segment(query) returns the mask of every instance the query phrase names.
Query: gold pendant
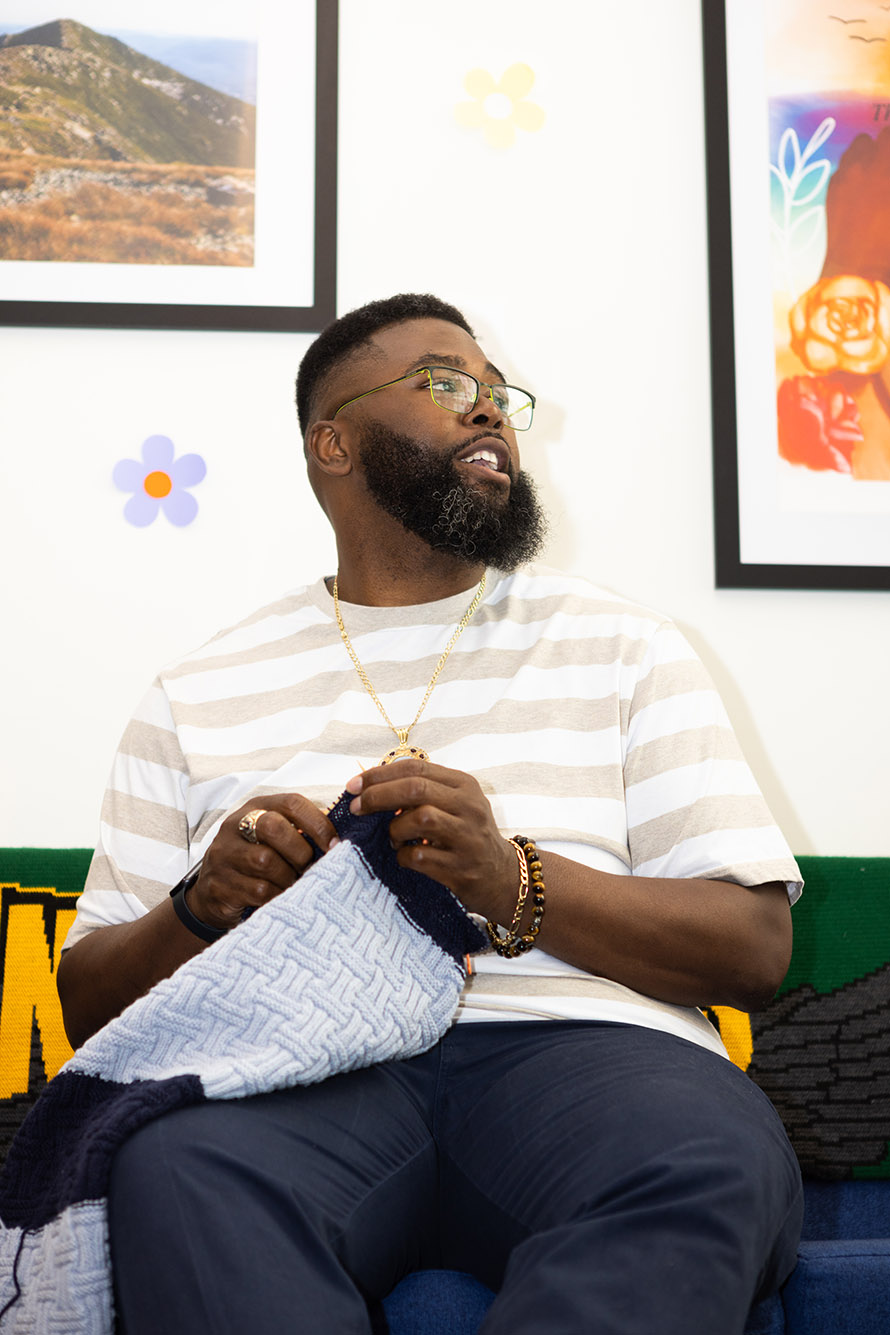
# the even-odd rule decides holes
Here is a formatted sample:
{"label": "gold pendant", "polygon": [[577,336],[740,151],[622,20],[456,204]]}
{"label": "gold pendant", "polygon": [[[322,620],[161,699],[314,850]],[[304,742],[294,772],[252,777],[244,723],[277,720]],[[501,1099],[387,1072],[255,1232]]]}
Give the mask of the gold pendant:
{"label": "gold pendant", "polygon": [[381,759],[380,764],[384,765],[392,763],[402,759],[413,758],[417,758],[423,760],[429,760],[428,753],[420,747],[408,746],[405,742],[401,742],[399,746],[391,750]]}

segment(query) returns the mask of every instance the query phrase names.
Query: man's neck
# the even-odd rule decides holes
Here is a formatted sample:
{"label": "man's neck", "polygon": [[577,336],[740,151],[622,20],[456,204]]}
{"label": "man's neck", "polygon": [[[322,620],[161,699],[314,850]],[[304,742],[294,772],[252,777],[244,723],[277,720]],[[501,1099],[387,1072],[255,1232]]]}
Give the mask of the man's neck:
{"label": "man's neck", "polygon": [[397,555],[378,551],[350,552],[340,545],[338,571],[338,594],[343,601],[366,606],[409,606],[442,600],[471,589],[480,582],[484,571],[484,564],[471,564],[442,553],[435,552],[424,544],[421,550],[407,542]]}

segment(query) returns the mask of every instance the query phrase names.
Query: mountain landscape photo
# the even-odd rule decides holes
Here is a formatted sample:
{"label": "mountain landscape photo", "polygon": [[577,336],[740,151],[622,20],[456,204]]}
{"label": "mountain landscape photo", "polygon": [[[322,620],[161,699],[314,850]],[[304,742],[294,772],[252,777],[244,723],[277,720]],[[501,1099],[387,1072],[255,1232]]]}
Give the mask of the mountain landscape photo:
{"label": "mountain landscape photo", "polygon": [[58,19],[22,31],[0,34],[0,260],[251,266],[254,258],[255,148],[255,105],[199,81],[113,37],[103,35],[72,19]]}

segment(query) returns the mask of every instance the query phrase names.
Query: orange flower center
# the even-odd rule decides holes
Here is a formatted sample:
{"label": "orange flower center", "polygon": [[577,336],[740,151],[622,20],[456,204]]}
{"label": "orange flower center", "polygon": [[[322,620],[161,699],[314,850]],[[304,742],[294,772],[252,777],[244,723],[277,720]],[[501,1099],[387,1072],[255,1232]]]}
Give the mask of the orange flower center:
{"label": "orange flower center", "polygon": [[870,331],[873,323],[871,305],[866,301],[836,299],[828,304],[828,323],[832,333],[842,338],[850,338]]}
{"label": "orange flower center", "polygon": [[162,498],[169,494],[172,489],[172,481],[168,474],[162,471],[153,471],[147,475],[144,481],[144,490],[150,496],[157,499]]}

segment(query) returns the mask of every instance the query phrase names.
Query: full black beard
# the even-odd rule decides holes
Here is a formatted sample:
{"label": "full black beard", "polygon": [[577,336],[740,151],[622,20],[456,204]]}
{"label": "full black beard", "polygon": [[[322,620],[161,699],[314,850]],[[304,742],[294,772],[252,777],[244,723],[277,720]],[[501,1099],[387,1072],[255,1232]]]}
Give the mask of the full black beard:
{"label": "full black beard", "polygon": [[522,470],[515,475],[510,466],[511,487],[507,497],[498,486],[476,486],[463,476],[452,457],[438,457],[408,436],[370,423],[362,433],[360,456],[368,488],[382,509],[434,549],[470,563],[482,563],[508,573],[537,557],[545,541],[548,525],[532,478]]}

